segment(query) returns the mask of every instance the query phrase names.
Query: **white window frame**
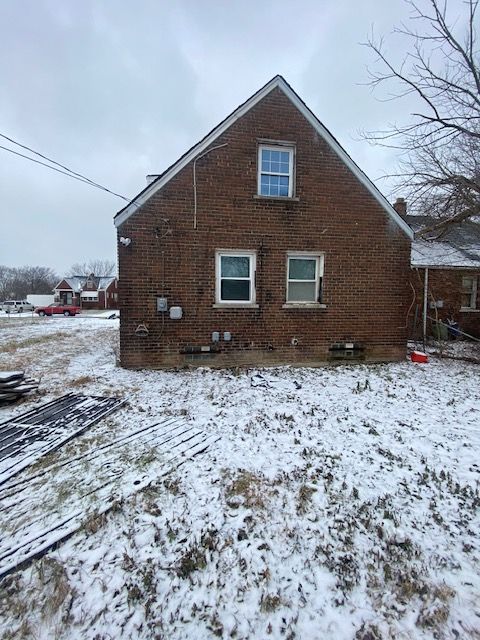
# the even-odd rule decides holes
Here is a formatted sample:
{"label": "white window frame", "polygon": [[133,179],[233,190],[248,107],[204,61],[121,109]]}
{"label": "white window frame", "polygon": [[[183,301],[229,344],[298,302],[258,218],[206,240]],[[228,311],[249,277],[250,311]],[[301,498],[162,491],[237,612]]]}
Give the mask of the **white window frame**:
{"label": "white window frame", "polygon": [[[215,258],[215,272],[216,288],[215,301],[216,305],[227,306],[250,306],[255,305],[256,297],[255,285],[256,273],[256,251],[226,250],[217,250]],[[249,258],[250,264],[250,274],[249,278],[221,278],[221,260],[222,256],[235,257],[245,257]],[[246,280],[250,280],[249,295],[249,300],[223,300],[221,297],[221,282],[223,279]]]}
{"label": "white window frame", "polygon": [[98,294],[94,292],[82,292],[81,296],[81,300],[84,302],[98,302]]}
{"label": "white window frame", "polygon": [[[269,198],[292,198],[294,193],[294,154],[295,148],[293,146],[278,144],[279,145],[271,144],[260,144],[258,148],[258,158],[257,163],[258,167],[257,182],[257,194],[262,197]],[[268,172],[262,171],[262,151],[265,150],[287,152],[289,153],[289,170],[288,174],[275,172]],[[267,175],[283,177],[288,175],[289,181],[288,194],[287,196],[275,195],[265,195],[261,193],[261,179],[262,175]]]}
{"label": "white window frame", "polygon": [[[323,279],[324,269],[324,254],[320,252],[288,252],[286,262],[286,305],[296,306],[313,305],[317,306],[321,304],[319,301],[320,287],[320,280]],[[302,301],[298,300],[292,301],[288,300],[289,286],[289,282],[313,282],[313,280],[307,280],[289,279],[289,264],[291,259],[315,259],[315,299]]]}
{"label": "white window frame", "polygon": [[[477,309],[477,304],[478,282],[478,277],[474,275],[470,276],[463,276],[462,279],[462,292],[461,290],[462,297],[470,292],[470,302],[469,306],[461,306],[461,310],[473,310]],[[472,280],[472,287],[470,291],[467,291],[464,287],[464,280],[468,278]]]}

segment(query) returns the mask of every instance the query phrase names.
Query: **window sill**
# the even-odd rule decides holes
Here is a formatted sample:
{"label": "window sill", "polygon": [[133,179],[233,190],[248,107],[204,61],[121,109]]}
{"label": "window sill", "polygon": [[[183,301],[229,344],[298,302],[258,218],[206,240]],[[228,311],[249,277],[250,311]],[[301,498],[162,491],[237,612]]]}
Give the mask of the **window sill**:
{"label": "window sill", "polygon": [[259,309],[259,304],[247,303],[243,304],[243,303],[232,304],[228,303],[215,303],[211,308],[218,309]]}
{"label": "window sill", "polygon": [[256,194],[252,198],[258,200],[271,201],[282,202],[287,203],[294,202],[298,202],[301,200],[297,197],[279,196],[268,196]]}
{"label": "window sill", "polygon": [[327,309],[327,305],[319,303],[286,303],[282,305],[282,309],[293,309],[297,310],[302,309]]}
{"label": "window sill", "polygon": [[472,308],[460,308],[460,312],[463,313],[480,313],[480,309]]}

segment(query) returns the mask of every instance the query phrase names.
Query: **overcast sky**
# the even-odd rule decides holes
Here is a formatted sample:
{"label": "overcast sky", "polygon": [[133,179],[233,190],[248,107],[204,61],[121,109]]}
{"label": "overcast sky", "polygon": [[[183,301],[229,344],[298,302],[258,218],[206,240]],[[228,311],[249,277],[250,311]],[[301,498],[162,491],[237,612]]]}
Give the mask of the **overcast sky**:
{"label": "overcast sky", "polygon": [[[209,130],[276,74],[282,74],[371,179],[388,195],[388,186],[377,178],[394,167],[395,153],[363,142],[357,132],[408,119],[408,105],[396,102],[380,102],[368,86],[367,65],[374,66],[374,55],[362,45],[372,28],[384,36],[390,53],[397,58],[404,53],[402,40],[390,35],[394,25],[409,17],[409,7],[401,0],[308,0],[183,0],[172,1],[151,0],[0,0],[0,131],[125,196],[132,197],[144,187],[147,173],[160,173]],[[122,200],[0,150],[0,264],[15,266],[40,264],[53,267],[60,275],[73,263],[95,258],[116,258],[114,215],[123,205]],[[0,139],[0,144],[22,152],[19,148]],[[458,7],[459,0],[449,3]]]}

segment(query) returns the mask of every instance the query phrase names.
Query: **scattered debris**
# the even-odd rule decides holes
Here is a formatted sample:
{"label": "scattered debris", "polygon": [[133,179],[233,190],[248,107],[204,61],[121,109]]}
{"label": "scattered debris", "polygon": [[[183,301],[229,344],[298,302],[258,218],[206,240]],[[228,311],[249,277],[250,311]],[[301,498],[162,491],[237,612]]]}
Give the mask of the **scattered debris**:
{"label": "scattered debris", "polygon": [[254,387],[261,387],[266,388],[270,386],[265,376],[259,373],[255,373],[257,374],[252,375],[250,379],[251,386]]}
{"label": "scattered debris", "polygon": [[18,473],[35,462],[41,457],[54,451],[82,433],[91,426],[123,405],[126,401],[111,397],[103,397],[68,394],[55,400],[6,421],[0,424],[0,486],[6,482]]}
{"label": "scattered debris", "polygon": [[15,402],[25,395],[37,389],[39,384],[36,380],[30,378],[26,378],[24,371],[5,371],[0,373],[0,406],[3,404],[7,404]]}

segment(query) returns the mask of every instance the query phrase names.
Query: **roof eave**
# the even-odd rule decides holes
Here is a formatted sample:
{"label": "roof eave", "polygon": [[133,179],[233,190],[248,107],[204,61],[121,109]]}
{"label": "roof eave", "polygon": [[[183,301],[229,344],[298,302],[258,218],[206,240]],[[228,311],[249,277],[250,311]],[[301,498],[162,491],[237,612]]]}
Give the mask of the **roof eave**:
{"label": "roof eave", "polygon": [[480,263],[477,265],[453,265],[445,264],[439,265],[428,263],[426,264],[411,264],[411,269],[426,269],[424,268],[433,269],[452,269],[473,270],[480,270]]}

